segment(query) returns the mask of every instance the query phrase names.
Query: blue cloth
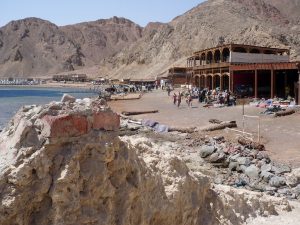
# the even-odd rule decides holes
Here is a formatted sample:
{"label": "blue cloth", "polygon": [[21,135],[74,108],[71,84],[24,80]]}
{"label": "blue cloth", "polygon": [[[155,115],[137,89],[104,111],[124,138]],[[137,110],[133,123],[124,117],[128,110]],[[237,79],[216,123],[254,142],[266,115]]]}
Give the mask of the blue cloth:
{"label": "blue cloth", "polygon": [[150,119],[143,119],[142,121],[142,125],[146,126],[153,127],[157,124],[159,123],[155,121]]}

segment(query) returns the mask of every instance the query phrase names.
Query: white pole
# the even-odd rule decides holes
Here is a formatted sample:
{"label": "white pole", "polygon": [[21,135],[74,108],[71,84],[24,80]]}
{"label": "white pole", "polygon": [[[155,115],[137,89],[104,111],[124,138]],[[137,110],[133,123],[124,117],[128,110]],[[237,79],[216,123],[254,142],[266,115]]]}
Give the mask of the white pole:
{"label": "white pole", "polygon": [[258,117],[258,143],[260,143],[260,117]]}

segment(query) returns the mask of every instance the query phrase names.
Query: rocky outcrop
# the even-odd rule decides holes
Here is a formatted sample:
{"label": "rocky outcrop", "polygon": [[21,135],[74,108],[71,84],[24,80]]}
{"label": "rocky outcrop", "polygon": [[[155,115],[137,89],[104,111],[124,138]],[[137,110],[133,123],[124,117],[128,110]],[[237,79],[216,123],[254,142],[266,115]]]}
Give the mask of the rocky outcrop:
{"label": "rocky outcrop", "polygon": [[27,106],[22,108],[11,121],[8,127],[3,130],[0,135],[0,202],[0,225],[69,224],[130,224],[135,225],[204,224],[241,224],[249,217],[260,215],[277,214],[279,210],[290,210],[289,202],[280,199],[272,199],[261,194],[255,194],[243,191],[236,191],[231,188],[213,187],[209,182],[208,178],[198,171],[191,171],[176,152],[178,148],[175,143],[167,141],[158,141],[154,142],[150,139],[142,136],[118,136],[120,121],[118,115],[111,111],[103,100],[84,99],[74,101],[54,102],[44,106]]}

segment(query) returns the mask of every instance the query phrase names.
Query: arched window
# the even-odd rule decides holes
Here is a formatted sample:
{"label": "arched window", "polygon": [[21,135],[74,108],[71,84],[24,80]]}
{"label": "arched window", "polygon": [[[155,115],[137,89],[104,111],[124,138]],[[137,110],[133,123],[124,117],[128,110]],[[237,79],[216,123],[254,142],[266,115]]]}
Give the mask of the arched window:
{"label": "arched window", "polygon": [[229,48],[224,48],[222,51],[222,62],[229,62],[230,52]]}
{"label": "arched window", "polygon": [[201,65],[205,65],[206,63],[206,57],[205,53],[202,53],[200,58],[201,62]]}
{"label": "arched window", "polygon": [[213,55],[211,51],[210,50],[207,54],[207,59],[206,60],[207,64],[211,64],[213,59]]}
{"label": "arched window", "polygon": [[221,60],[221,54],[220,50],[216,50],[214,53],[214,61],[215,63],[219,63]]}

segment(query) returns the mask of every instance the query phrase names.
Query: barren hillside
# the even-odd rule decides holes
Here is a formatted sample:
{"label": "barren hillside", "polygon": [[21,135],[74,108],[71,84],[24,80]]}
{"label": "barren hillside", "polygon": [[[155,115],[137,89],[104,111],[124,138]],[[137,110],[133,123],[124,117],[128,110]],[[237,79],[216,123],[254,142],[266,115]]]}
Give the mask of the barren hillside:
{"label": "barren hillside", "polygon": [[60,27],[49,22],[35,18],[13,21],[0,29],[0,77],[15,76],[43,76],[49,74],[71,71],[86,73],[90,76],[105,76],[123,78],[153,78],[166,71],[168,67],[175,65],[185,65],[187,57],[194,51],[224,43],[238,43],[277,47],[291,48],[292,60],[300,59],[300,41],[299,6],[299,0],[208,0],[168,23],[150,23],[144,28],[126,19],[116,17],[106,20],[101,20]]}
{"label": "barren hillside", "polygon": [[268,3],[274,6],[279,10],[291,20],[295,23],[296,23],[300,24],[300,0],[264,0]]}
{"label": "barren hillside", "polygon": [[145,76],[154,77],[173,65],[185,65],[185,58],[193,52],[200,49],[214,46],[223,43],[239,43],[278,47],[291,47],[292,51],[292,59],[296,59],[300,52],[299,44],[300,26],[295,24],[277,8],[260,0],[210,0],[192,9],[183,15],[176,18],[168,24],[161,24],[154,27],[151,23],[144,29],[148,32],[136,43],[127,48],[118,55],[110,59],[113,66],[112,76],[121,77],[125,76],[132,77],[143,77]]}
{"label": "barren hillside", "polygon": [[111,56],[122,49],[124,46],[134,42],[141,36],[141,28],[137,25],[127,19],[115,17],[107,20],[100,20],[93,22],[89,22],[62,27],[59,27],[54,24],[47,21],[36,18],[28,18],[21,20],[11,22],[0,29],[0,77],[17,76],[21,77],[36,76],[41,76],[48,74],[74,70],[94,65],[104,58]]}

